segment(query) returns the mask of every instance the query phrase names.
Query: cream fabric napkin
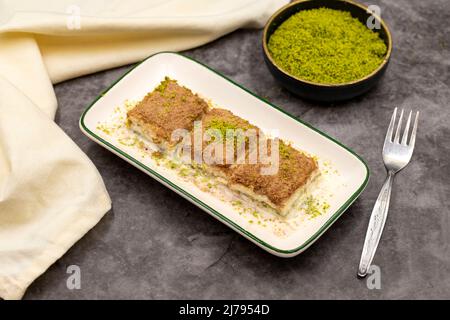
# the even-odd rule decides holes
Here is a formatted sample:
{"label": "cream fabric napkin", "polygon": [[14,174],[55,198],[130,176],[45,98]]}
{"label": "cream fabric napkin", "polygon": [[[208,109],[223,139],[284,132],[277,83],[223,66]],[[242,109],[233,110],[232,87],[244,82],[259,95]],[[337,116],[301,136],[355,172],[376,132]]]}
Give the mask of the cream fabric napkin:
{"label": "cream fabric napkin", "polygon": [[57,104],[52,84],[71,78],[109,68],[138,61],[153,53],[163,50],[182,50],[201,45],[241,27],[260,27],[276,9],[289,1],[285,0],[153,0],[104,1],[86,0],[34,1],[0,0],[0,297],[7,299],[20,299],[29,285],[102,218],[110,208],[111,202],[99,173],[87,157],[53,121]]}

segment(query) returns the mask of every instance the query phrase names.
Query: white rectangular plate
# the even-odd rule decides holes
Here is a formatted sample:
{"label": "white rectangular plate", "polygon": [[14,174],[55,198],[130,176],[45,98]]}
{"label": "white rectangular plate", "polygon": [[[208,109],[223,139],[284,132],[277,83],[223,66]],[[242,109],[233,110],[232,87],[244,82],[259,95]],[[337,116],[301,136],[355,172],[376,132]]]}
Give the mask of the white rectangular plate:
{"label": "white rectangular plate", "polygon": [[[369,171],[364,161],[352,151],[320,131],[288,114],[213,70],[189,58],[176,53],[162,52],[147,58],[119,79],[93,102],[82,115],[80,121],[80,128],[88,137],[146,173],[173,190],[259,246],[273,254],[284,257],[292,257],[303,251],[322,235],[343,212],[351,205],[364,189],[368,181]],[[318,157],[323,163],[330,163],[333,168],[321,171],[333,170],[337,174],[321,181],[321,188],[330,191],[327,212],[314,218],[298,220],[293,224],[288,220],[276,220],[281,225],[288,225],[288,232],[277,230],[270,222],[256,223],[238,212],[230,202],[224,201],[155,163],[151,158],[142,158],[135,149],[123,145],[116,139],[98,128],[98,124],[110,118],[116,107],[122,105],[128,100],[139,100],[156,87],[166,75],[219,106],[229,110],[259,127],[264,131],[269,132],[274,129],[278,130],[280,138],[289,141],[296,147]]]}

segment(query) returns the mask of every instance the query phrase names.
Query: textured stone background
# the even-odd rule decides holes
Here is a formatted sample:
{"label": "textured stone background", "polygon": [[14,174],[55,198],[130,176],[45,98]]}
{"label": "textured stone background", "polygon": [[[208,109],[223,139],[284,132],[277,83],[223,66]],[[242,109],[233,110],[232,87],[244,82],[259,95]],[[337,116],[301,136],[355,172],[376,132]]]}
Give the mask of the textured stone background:
{"label": "textured stone background", "polygon": [[[260,45],[261,31],[249,30],[236,32],[203,47],[185,53],[216,69],[293,114],[335,137],[359,153],[369,164],[372,175],[367,189],[348,211],[308,250],[295,258],[283,259],[270,255],[151,178],[86,138],[77,127],[80,114],[98,94],[130,67],[124,67],[72,80],[55,86],[59,107],[57,123],[88,155],[100,170],[113,201],[113,210],[93,229],[31,286],[24,298],[31,299],[64,299],[87,298],[91,299],[220,298],[312,299],[321,298],[450,298],[450,226],[448,206],[450,168],[448,158],[450,151],[450,11],[447,0],[372,1],[381,6],[383,16],[393,32],[394,50],[385,78],[379,86],[364,96],[342,104],[325,106],[303,101],[277,86],[263,63]],[[381,148],[389,118],[395,106],[421,111],[418,140],[412,162],[396,179],[389,217],[374,263],[381,267],[381,290],[368,290],[364,280],[358,280],[355,276],[370,213],[385,175],[381,157]],[[66,267],[72,264],[80,265],[82,274],[82,289],[71,291],[66,288]]]}

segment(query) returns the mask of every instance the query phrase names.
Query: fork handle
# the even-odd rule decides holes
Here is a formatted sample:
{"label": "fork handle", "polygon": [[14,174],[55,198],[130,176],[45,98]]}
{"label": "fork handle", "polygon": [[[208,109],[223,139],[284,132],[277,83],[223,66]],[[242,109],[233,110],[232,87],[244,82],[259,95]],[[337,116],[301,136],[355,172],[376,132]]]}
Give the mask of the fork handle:
{"label": "fork handle", "polygon": [[389,171],[386,179],[382,187],[371,214],[369,224],[364,243],[364,245],[358,270],[358,276],[365,277],[371,264],[380,240],[386,220],[388,212],[391,192],[393,179],[394,179],[394,173]]}

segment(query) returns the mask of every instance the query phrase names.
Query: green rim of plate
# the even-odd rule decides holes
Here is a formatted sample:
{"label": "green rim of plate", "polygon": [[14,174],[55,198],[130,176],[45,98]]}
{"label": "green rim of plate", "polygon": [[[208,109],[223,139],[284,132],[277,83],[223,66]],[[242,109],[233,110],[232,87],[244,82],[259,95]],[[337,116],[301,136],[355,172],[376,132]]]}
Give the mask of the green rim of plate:
{"label": "green rim of plate", "polygon": [[[171,187],[179,193],[199,206],[204,210],[214,215],[228,225],[266,248],[281,254],[290,255],[302,252],[321,236],[343,213],[357,198],[361,194],[368,182],[370,174],[369,169],[365,161],[355,152],[338,141],[312,126],[312,125],[297,118],[266,100],[256,95],[246,88],[206,65],[180,53],[168,51],[163,51],[151,55],[142,61],[138,63],[116,80],[91,103],[82,114],[79,123],[82,129],[97,140],[135,164],[155,178],[162,181]],[[174,183],[145,165],[125,152],[106,141],[87,128],[84,122],[85,117],[90,108],[124,77],[145,61],[159,54],[175,54],[198,64],[221,77],[282,113],[313,130],[332,141],[352,154],[366,167],[366,175],[365,179],[361,185],[351,197],[322,225],[320,229],[300,246],[289,250],[285,250],[274,247],[254,235],[233,221],[229,219],[194,196]]]}

